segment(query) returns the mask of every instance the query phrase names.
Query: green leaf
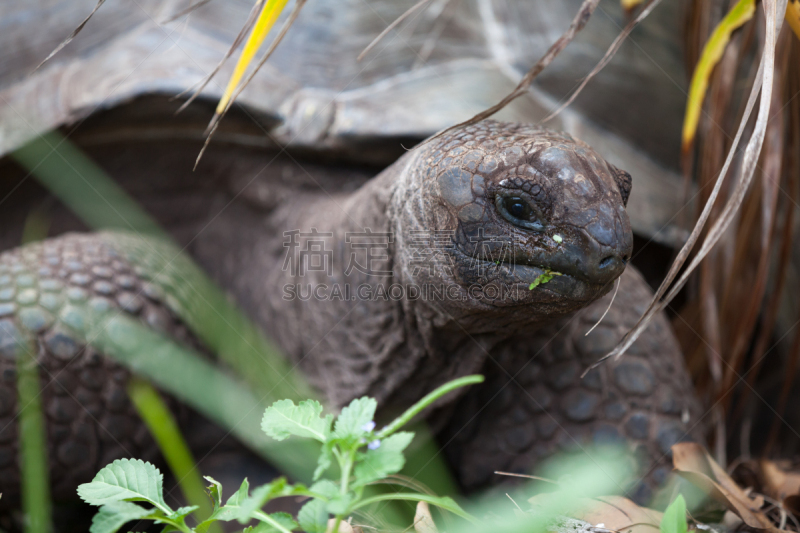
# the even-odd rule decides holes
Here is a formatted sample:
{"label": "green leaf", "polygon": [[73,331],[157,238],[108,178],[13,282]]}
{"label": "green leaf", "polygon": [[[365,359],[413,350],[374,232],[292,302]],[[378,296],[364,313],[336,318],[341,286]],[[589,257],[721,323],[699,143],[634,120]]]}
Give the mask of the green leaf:
{"label": "green leaf", "polygon": [[199,524],[196,529],[201,532],[206,530],[214,521],[232,521],[237,519],[241,510],[238,505],[225,505],[215,511],[205,520]]}
{"label": "green leaf", "polygon": [[147,509],[131,502],[117,501],[102,506],[92,520],[92,523],[89,529],[90,533],[114,533],[127,523],[135,520],[139,520],[153,513],[153,509]]}
{"label": "green leaf", "polygon": [[343,408],[335,423],[333,435],[334,438],[346,441],[356,441],[371,432],[374,428],[374,424],[373,420],[377,406],[376,400],[368,397],[363,397],[354,400],[347,406]]}
{"label": "green leaf", "polygon": [[182,507],[178,509],[174,512],[168,515],[167,514],[167,518],[177,521],[183,519],[194,511],[200,507],[196,505],[192,506],[188,506]]}
{"label": "green leaf", "polygon": [[298,513],[298,521],[301,528],[307,533],[326,533],[328,518],[328,513],[326,509],[326,504],[321,500],[314,498],[303,506]]}
{"label": "green leaf", "polygon": [[252,495],[239,503],[239,509],[237,517],[240,523],[246,523],[253,517],[253,513],[260,510],[269,500],[279,496],[288,495],[284,492],[291,492],[292,486],[288,485],[285,478],[278,478],[272,482],[258,487],[254,489]]}
{"label": "green leaf", "polygon": [[354,471],[355,479],[352,485],[353,488],[365,485],[368,483],[382,479],[401,470],[405,463],[405,459],[402,453],[410,443],[414,436],[413,432],[399,432],[380,441],[380,446],[376,449],[367,451],[359,456]]}
{"label": "green leaf", "polygon": [[[278,512],[267,515],[288,530],[292,531],[300,527],[290,514],[283,512]],[[266,522],[260,522],[254,529],[253,533],[271,533],[280,531],[272,525]]]}
{"label": "green leaf", "polygon": [[348,513],[350,505],[354,502],[355,496],[352,492],[349,492],[343,496],[338,495],[330,500],[326,505],[326,510],[331,514],[339,516],[342,516]]}
{"label": "green leaf", "polygon": [[292,435],[307,438],[312,438],[325,443],[330,433],[330,428],[332,421],[332,415],[321,416],[323,408],[321,404],[314,400],[305,400],[295,406],[293,401],[287,399],[278,401],[266,409],[262,421],[262,430],[269,436],[277,440],[283,440]]}
{"label": "green leaf", "polygon": [[688,527],[686,516],[686,504],[683,496],[680,493],[676,498],[668,507],[664,513],[660,526],[661,533],[687,533]]}
{"label": "green leaf", "polygon": [[79,496],[86,502],[92,505],[102,505],[113,502],[122,501],[146,501],[156,506],[166,514],[173,513],[172,509],[164,502],[162,493],[163,477],[159,470],[153,465],[140,460],[118,459],[99,471],[91,483],[79,485],[78,490]]}
{"label": "green leaf", "polygon": [[225,505],[220,505],[222,494],[222,485],[211,477],[206,476],[206,479],[213,484],[208,487],[208,491],[214,505],[214,510],[210,516],[196,526],[196,531],[200,533],[205,533],[212,524],[217,521],[231,521],[238,518],[240,511],[239,503],[248,499],[249,485],[248,479],[244,479],[238,491],[229,498]]}
{"label": "green leaf", "polygon": [[[195,528],[197,532],[204,533],[214,521],[229,521],[238,520],[243,524],[254,518],[262,519],[258,515],[265,516],[259,510],[266,502],[273,498],[298,494],[307,494],[307,489],[303,484],[293,485],[288,484],[285,478],[281,477],[272,482],[254,489],[253,494],[249,496],[249,481],[245,479],[236,493],[230,497],[224,506],[219,507],[215,506],[213,514]],[[211,492],[219,493],[218,483],[211,478],[206,478],[214,484],[211,488]],[[257,527],[254,531],[260,531]]]}
{"label": "green leaf", "polygon": [[207,493],[212,502],[215,511],[222,506],[221,499],[222,501],[222,485],[217,481],[213,478],[209,476],[204,476],[204,480],[205,479],[212,484],[207,487]]}
{"label": "green leaf", "polygon": [[538,276],[529,286],[529,290],[532,290],[538,286],[546,283],[552,280],[554,276],[560,276],[563,274],[547,269],[543,273]]}
{"label": "green leaf", "polygon": [[315,481],[319,479],[330,467],[332,463],[332,453],[335,442],[329,440],[323,444],[319,454],[317,467],[314,472],[312,480]]}
{"label": "green leaf", "polygon": [[248,499],[249,493],[249,482],[246,477],[240,486],[239,490],[230,497],[227,501],[225,506],[239,506],[243,502]]}
{"label": "green leaf", "polygon": [[340,490],[338,485],[332,481],[328,480],[322,480],[315,483],[311,486],[309,490],[314,493],[316,493],[326,498],[331,499],[339,495]]}

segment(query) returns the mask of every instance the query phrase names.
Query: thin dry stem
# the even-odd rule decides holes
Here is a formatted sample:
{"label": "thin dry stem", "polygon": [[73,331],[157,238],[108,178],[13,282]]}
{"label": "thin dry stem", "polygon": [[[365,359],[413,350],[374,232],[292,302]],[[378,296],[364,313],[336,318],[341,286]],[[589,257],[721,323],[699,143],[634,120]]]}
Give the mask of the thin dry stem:
{"label": "thin dry stem", "polygon": [[80,32],[105,1],[106,0],[98,0],[93,10],[89,14],[73,31],[67,38],[63,41],[32,71],[35,72],[73,40]]}
{"label": "thin dry stem", "polygon": [[[719,240],[733,219],[750,185],[765,136],[770,107],[774,73],[776,37],[783,19],[777,16],[776,0],[765,0],[762,5],[766,15],[766,32],[764,49],[755,80],[742,119],[720,175],[695,227],[675,260],[647,310],[631,331],[626,334],[615,349],[585,370],[584,375],[612,357],[618,358],[630,347],[646,328],[657,312],[665,308],[687,282],[689,276]],[[703,229],[732,162],[738,145],[760,92],[761,96],[755,127],[746,147],[739,174],[740,178],[723,211],[710,229],[698,252],[676,282],[672,284],[689,256]],[[777,0],[785,10],[786,0]]]}
{"label": "thin dry stem", "polygon": [[545,54],[523,77],[514,90],[496,104],[465,121],[445,129],[428,139],[429,142],[454,129],[474,124],[491,116],[503,109],[514,100],[525,94],[534,80],[559,54],[585,26],[596,8],[600,0],[584,0],[580,8],[565,33],[551,46]]}
{"label": "thin dry stem", "polygon": [[389,32],[395,28],[416,11],[432,1],[433,0],[421,0],[411,7],[398,17],[388,26],[361,52],[357,58],[357,62],[360,62],[366,54],[370,52]]}
{"label": "thin dry stem", "polygon": [[663,0],[650,0],[646,6],[642,9],[637,17],[628,23],[611,45],[604,56],[591,72],[586,76],[579,86],[566,101],[555,110],[542,120],[542,123],[547,122],[563,111],[567,107],[572,104],[589,82],[607,65],[617,52],[624,41],[635,27],[650,14],[655,7]]}
{"label": "thin dry stem", "polygon": [[172,22],[178,19],[209,3],[212,0],[200,0],[195,3],[189,6],[170,17],[162,22],[162,24],[167,24]]}
{"label": "thin dry stem", "polygon": [[296,19],[307,0],[297,0],[295,4],[294,8],[278,34],[272,42],[257,65],[246,79],[236,89],[222,113],[215,114],[206,130],[207,136],[203,146],[196,160],[194,168],[196,168],[209,144],[212,137],[216,131],[221,120],[225,115],[241,93],[249,84],[260,69],[266,62],[280,43]]}
{"label": "thin dry stem", "polygon": [[593,326],[586,332],[585,336],[587,336],[600,324],[607,314],[611,308],[617,295],[620,284],[620,278],[617,278],[615,285],[615,289],[612,298],[603,314]]}
{"label": "thin dry stem", "polygon": [[[200,83],[199,87],[195,90],[192,96],[185,102],[180,107],[176,112],[176,114],[181,112],[196,99],[207,85],[216,75],[227,60],[231,57],[233,53],[239,46],[255,22],[264,0],[257,0],[251,10],[245,23],[232,44],[224,56],[219,62],[211,73],[206,76]],[[189,88],[174,97],[179,98],[193,89]]]}

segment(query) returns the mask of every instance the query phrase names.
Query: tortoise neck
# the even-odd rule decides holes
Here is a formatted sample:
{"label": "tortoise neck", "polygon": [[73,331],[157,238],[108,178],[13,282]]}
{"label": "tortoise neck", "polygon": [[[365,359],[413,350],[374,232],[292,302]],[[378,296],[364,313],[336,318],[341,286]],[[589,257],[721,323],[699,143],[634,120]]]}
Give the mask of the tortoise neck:
{"label": "tortoise neck", "polygon": [[[272,236],[272,265],[263,267],[268,279],[261,281],[264,293],[257,310],[265,328],[331,403],[340,405],[355,397],[369,394],[384,403],[401,388],[406,389],[410,380],[431,385],[431,378],[415,379],[421,368],[447,378],[477,370],[485,359],[486,349],[473,343],[466,332],[458,329],[451,316],[428,302],[432,295],[420,293],[431,288],[416,286],[410,269],[397,263],[397,247],[406,245],[409,231],[426,227],[423,218],[408,219],[409,205],[421,202],[413,171],[418,153],[411,152],[350,195],[309,194],[296,196],[271,215],[269,226],[283,230],[283,247],[275,246],[276,236]],[[409,391],[411,397],[418,397],[418,393]]]}

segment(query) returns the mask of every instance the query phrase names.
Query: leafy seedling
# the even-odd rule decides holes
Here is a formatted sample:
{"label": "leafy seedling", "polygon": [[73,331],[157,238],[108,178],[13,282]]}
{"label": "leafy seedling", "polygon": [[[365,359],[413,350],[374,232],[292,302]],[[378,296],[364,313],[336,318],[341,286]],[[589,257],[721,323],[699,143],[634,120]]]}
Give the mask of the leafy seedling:
{"label": "leafy seedling", "polygon": [[[174,510],[165,503],[163,495],[163,475],[154,465],[138,460],[125,459],[117,460],[99,471],[93,481],[79,486],[78,494],[86,502],[100,507],[92,522],[90,533],[114,533],[130,521],[147,520],[166,526],[163,531],[177,531],[185,533],[206,533],[211,525],[218,521],[259,522],[251,531],[262,533],[272,532],[287,533],[300,529],[308,533],[328,533],[329,516],[333,515],[332,533],[338,533],[340,524],[355,511],[371,504],[392,500],[422,502],[439,507],[471,521],[476,520],[450,498],[410,492],[364,497],[364,487],[398,473],[405,464],[404,452],[414,437],[414,433],[398,431],[420,412],[439,398],[457,388],[482,382],[483,376],[467,376],[450,382],[434,390],[385,427],[377,432],[374,420],[377,401],[367,397],[355,399],[336,417],[323,414],[323,407],[318,401],[306,400],[296,405],[290,400],[279,400],[265,410],[261,426],[266,435],[280,441],[291,437],[317,440],[322,444],[312,487],[289,483],[283,477],[251,490],[246,478],[237,491],[223,503],[221,484],[212,478],[205,478],[210,484],[207,489],[213,508],[211,515],[192,529],[185,521],[198,507],[184,507]],[[266,513],[261,510],[270,500],[290,496],[305,496],[310,498],[299,511],[296,519],[287,513]],[[323,479],[335,460],[341,474],[338,480]]]}

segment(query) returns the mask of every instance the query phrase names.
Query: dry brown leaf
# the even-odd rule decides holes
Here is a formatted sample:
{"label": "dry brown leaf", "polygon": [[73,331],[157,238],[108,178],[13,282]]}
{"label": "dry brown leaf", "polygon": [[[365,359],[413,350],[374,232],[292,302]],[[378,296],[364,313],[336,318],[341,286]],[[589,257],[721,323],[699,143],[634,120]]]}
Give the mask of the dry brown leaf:
{"label": "dry brown leaf", "polygon": [[587,503],[582,512],[574,513],[574,517],[595,525],[603,523],[603,528],[621,533],[658,533],[663,513],[652,509],[641,507],[629,499],[619,496],[607,496],[594,499],[586,499]]}
{"label": "dry brown leaf", "polygon": [[426,502],[420,501],[417,505],[414,520],[414,529],[416,533],[438,533],[438,530],[433,520],[429,506]]}
{"label": "dry brown leaf", "polygon": [[703,447],[695,443],[679,443],[672,446],[673,462],[675,469],[679,475],[699,488],[708,495],[734,512],[749,526],[758,529],[779,531],[773,524],[760,510],[764,502],[762,497],[751,498],[711,457]]}
{"label": "dry brown leaf", "polygon": [[[345,521],[341,521],[338,529],[339,533],[363,533],[363,529],[357,526],[352,526],[349,522]],[[332,533],[336,520],[334,519],[329,519],[328,523],[328,527],[325,533]]]}
{"label": "dry brown leaf", "polygon": [[761,460],[759,464],[763,487],[765,493],[775,499],[781,501],[788,497],[800,494],[800,472],[788,472],[779,467],[777,463],[767,460]]}
{"label": "dry brown leaf", "polygon": [[[572,511],[568,512],[569,517],[586,522],[595,526],[601,525],[602,529],[614,531],[621,533],[658,533],[663,513],[655,510],[639,506],[629,499],[619,496],[605,496],[597,498],[578,498]],[[542,493],[531,498],[527,501],[534,506],[547,506],[552,493]]]}

